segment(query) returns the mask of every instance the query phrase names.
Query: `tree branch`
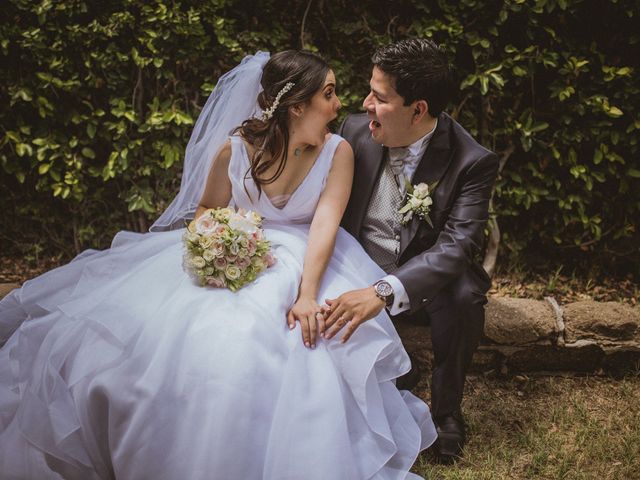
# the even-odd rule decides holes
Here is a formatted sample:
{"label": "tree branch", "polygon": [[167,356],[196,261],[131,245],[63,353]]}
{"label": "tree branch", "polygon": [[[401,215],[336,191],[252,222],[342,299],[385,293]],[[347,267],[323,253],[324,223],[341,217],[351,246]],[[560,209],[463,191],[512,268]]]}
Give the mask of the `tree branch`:
{"label": "tree branch", "polygon": [[[492,216],[489,220],[489,235],[487,247],[483,262],[483,267],[489,276],[489,277],[493,277],[497,260],[501,235],[499,225],[495,216]],[[490,203],[490,209],[492,209],[493,200]]]}
{"label": "tree branch", "polygon": [[456,105],[451,113],[451,117],[455,120],[457,121],[460,113],[466,102],[471,98],[471,94],[467,93],[462,100],[458,105]]}
{"label": "tree branch", "polygon": [[137,77],[137,81],[134,87],[132,95],[132,106],[137,112],[141,119],[142,117],[143,87],[142,68],[138,66]]}
{"label": "tree branch", "polygon": [[303,17],[301,25],[300,36],[300,48],[303,49],[305,44],[304,39],[304,32],[306,20],[309,11],[313,0],[309,0],[306,7]]}
{"label": "tree branch", "polygon": [[[488,224],[489,228],[489,235],[487,247],[483,262],[483,267],[489,276],[492,277],[495,271],[501,236],[499,225],[496,217],[494,214],[490,219]],[[510,142],[508,147],[504,150],[500,156],[498,174],[500,174],[509,158],[515,150],[514,143]],[[495,189],[495,187],[492,192],[488,211],[493,212],[493,204]]]}

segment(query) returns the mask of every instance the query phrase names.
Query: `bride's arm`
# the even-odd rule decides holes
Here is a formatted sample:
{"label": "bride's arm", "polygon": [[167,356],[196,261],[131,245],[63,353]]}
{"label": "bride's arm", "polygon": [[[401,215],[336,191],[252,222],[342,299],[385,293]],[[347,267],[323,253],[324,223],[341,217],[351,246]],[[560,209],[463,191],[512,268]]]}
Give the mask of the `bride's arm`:
{"label": "bride's arm", "polygon": [[316,334],[324,332],[324,320],[321,315],[315,316],[320,310],[317,300],[318,290],[323,276],[333,252],[336,237],[340,222],[348,201],[352,185],[354,167],[353,152],[350,146],[346,141],[342,141],[336,150],[324,190],[321,196],[311,224],[308,240],[308,245],[305,256],[302,277],[297,301],[288,314],[289,327],[294,328],[296,319],[301,322],[303,340],[306,346],[315,348]]}
{"label": "bride's arm", "polygon": [[216,208],[228,206],[231,196],[231,183],[229,179],[228,172],[229,163],[231,156],[231,144],[228,139],[212,163],[207,179],[206,185],[195,214],[196,219],[206,210],[210,208]]}

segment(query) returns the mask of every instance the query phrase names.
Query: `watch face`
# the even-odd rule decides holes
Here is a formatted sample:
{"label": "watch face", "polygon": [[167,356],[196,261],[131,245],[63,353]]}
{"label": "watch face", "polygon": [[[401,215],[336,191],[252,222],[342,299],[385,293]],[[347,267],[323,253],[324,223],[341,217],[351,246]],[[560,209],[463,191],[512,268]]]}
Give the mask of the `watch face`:
{"label": "watch face", "polygon": [[376,284],[376,292],[380,295],[384,297],[387,297],[393,294],[393,289],[389,283],[383,281]]}

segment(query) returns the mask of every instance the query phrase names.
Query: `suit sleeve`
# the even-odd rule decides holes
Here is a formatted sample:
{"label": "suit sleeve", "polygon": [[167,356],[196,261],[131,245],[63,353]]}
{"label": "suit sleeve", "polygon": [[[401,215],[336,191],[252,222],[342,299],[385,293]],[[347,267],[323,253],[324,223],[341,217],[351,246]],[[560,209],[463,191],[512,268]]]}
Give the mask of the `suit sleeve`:
{"label": "suit sleeve", "polygon": [[454,203],[445,226],[432,247],[409,260],[393,273],[404,285],[410,300],[410,312],[415,313],[429,303],[439,292],[468,268],[482,247],[492,189],[498,170],[499,160],[493,152],[478,159],[468,170],[458,197]]}

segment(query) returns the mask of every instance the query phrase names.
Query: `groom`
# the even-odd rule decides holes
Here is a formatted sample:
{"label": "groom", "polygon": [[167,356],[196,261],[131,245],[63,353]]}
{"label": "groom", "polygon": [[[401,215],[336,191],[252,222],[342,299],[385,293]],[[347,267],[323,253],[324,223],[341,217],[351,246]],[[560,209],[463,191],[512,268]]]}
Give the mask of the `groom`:
{"label": "groom", "polygon": [[[449,463],[461,455],[465,439],[465,426],[461,411],[462,394],[466,373],[483,331],[485,296],[491,281],[479,263],[492,188],[498,169],[498,160],[495,154],[480,145],[455,121],[443,111],[452,89],[451,67],[443,51],[430,40],[409,39],[382,47],[372,57],[373,67],[369,94],[362,103],[367,114],[349,115],[338,133],[348,140],[355,152],[355,171],[352,194],[341,225],[357,238],[387,275],[368,288],[346,292],[336,299],[327,300],[331,313],[327,315],[325,337],[330,338],[344,327],[344,341],[365,321],[376,316],[385,306],[396,322],[411,319],[430,323],[434,358],[431,387],[432,415],[438,431],[438,440],[435,447],[440,460]],[[423,183],[430,186],[429,195],[433,202],[428,221],[415,214],[405,225],[398,211],[406,202],[407,181],[413,186]]]}

